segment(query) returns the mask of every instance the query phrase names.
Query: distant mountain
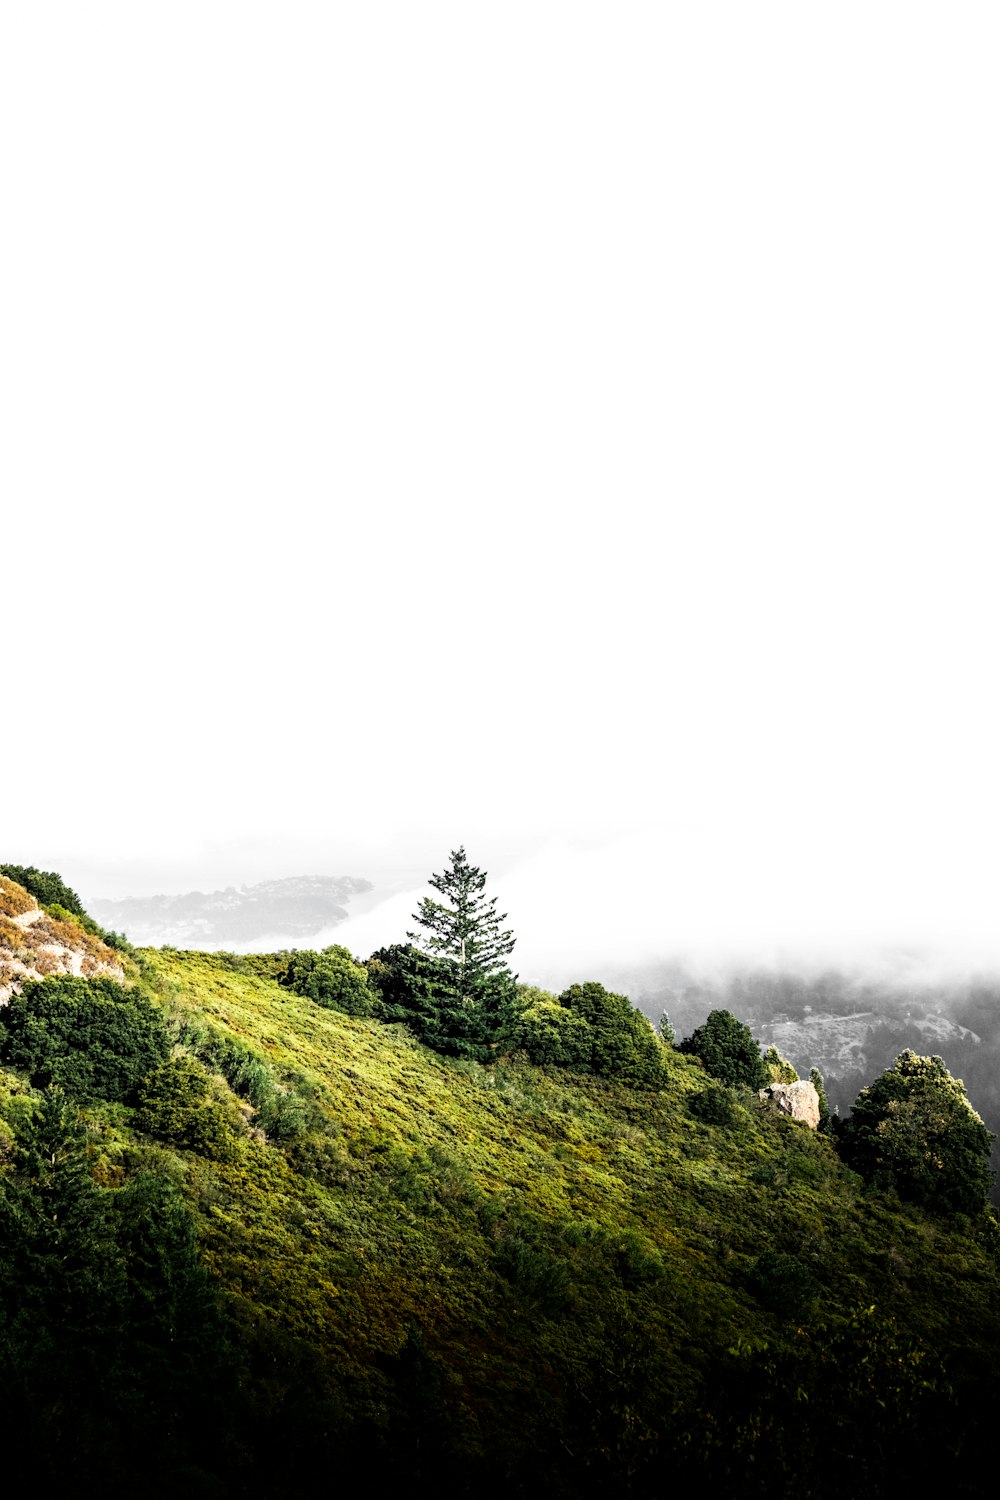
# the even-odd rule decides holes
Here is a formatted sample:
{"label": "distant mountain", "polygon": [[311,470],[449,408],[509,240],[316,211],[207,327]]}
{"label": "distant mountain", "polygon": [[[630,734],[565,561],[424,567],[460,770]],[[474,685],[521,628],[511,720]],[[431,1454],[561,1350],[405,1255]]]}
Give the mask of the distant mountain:
{"label": "distant mountain", "polygon": [[748,1020],[761,1045],[774,1045],[801,1070],[815,1065],[826,1076],[844,1077],[872,1073],[883,1065],[886,1040],[897,1056],[907,1045],[920,1053],[956,1055],[958,1051],[982,1041],[977,1033],[925,1008],[923,1014],[907,1011],[904,1017],[895,1017],[892,1012],[871,1010],[846,1015],[811,1013],[794,1020],[780,1010],[765,1021]]}
{"label": "distant mountain", "polygon": [[136,945],[212,950],[277,938],[306,941],[348,917],[344,906],[352,897],[373,890],[372,883],[359,877],[297,876],[207,893],[195,891],[179,895],[157,895],[116,900],[90,898],[86,907],[101,925],[112,931],[122,932]]}

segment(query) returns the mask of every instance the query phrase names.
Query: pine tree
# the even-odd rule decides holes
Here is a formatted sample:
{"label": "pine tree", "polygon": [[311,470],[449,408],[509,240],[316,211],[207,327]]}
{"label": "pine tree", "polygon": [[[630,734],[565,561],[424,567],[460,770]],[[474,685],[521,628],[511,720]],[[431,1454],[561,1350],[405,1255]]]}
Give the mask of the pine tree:
{"label": "pine tree", "polygon": [[464,1052],[471,1054],[488,1047],[498,1033],[514,994],[515,979],[506,962],[516,943],[512,931],[502,928],[507,916],[497,912],[497,899],[484,896],[486,873],[469,863],[463,845],[450,855],[451,864],[443,873],[431,875],[429,883],[445,900],[424,899],[412,917],[423,932],[408,932],[407,937],[431,962],[431,982],[437,1007]]}

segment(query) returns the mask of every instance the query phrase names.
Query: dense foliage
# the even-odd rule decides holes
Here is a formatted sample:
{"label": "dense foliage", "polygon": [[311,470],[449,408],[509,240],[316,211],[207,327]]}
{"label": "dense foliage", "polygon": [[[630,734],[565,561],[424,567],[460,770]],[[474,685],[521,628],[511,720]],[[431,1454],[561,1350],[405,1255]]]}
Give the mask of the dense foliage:
{"label": "dense foliage", "polygon": [[179,1191],[164,1177],[137,1170],[118,1191],[101,1190],[92,1176],[91,1143],[76,1110],[58,1087],[52,1087],[27,1111],[21,1111],[10,1169],[0,1181],[0,1421],[8,1439],[4,1447],[5,1475],[47,1492],[71,1479],[75,1487],[90,1480],[103,1495],[125,1489],[144,1473],[152,1479],[162,1467],[176,1475],[195,1463],[219,1409],[228,1374],[220,1359],[221,1324],[214,1290],[198,1246],[192,1216]]}
{"label": "dense foliage", "polygon": [[41,906],[57,905],[75,916],[82,917],[86,915],[79,896],[67,886],[58,873],[10,864],[0,864],[0,874],[16,882],[29,892]]}
{"label": "dense foliage", "polygon": [[401,1022],[427,1047],[446,1056],[485,1060],[491,1055],[495,1031],[490,1018],[477,1006],[456,1004],[450,961],[426,954],[412,944],[394,944],[377,950],[367,961],[366,967],[370,982],[377,995],[376,1014],[386,1022]]}
{"label": "dense foliage", "polygon": [[308,950],[294,951],[289,957],[287,967],[280,976],[280,982],[297,993],[328,1007],[349,1015],[366,1016],[373,1014],[375,1001],[365,968],[354,961],[348,950],[340,945],[334,945],[317,952]]}
{"label": "dense foliage", "polygon": [[199,1153],[214,1160],[231,1160],[235,1157],[240,1117],[237,1110],[226,1109],[213,1093],[211,1077],[195,1058],[182,1056],[171,1060],[149,1074],[140,1090],[136,1124],[139,1129],[170,1143]]}
{"label": "dense foliage", "polygon": [[731,1086],[744,1085],[755,1090],[763,1088],[769,1080],[767,1069],[749,1027],[739,1021],[726,1008],[711,1011],[705,1022],[681,1043],[681,1052],[700,1057],[707,1071],[714,1077]]}
{"label": "dense foliage", "polygon": [[609,992],[598,982],[571,985],[557,998],[538,990],[526,988],[520,994],[523,1007],[505,1034],[505,1043],[512,1049],[523,1050],[535,1063],[580,1069],[628,1081],[638,1087],[662,1087],[667,1077],[662,1045],[648,1021],[624,996]]}
{"label": "dense foliage", "polygon": [[169,1050],[167,1033],[159,1013],[141,992],[105,977],[86,979],[65,974],[27,983],[0,1014],[0,1057],[8,1066],[25,1072],[37,1088],[56,1083],[77,1097],[133,1102],[140,1083],[153,1068],[165,1061]]}
{"label": "dense foliage", "polygon": [[842,1150],[854,1169],[870,1180],[896,1188],[900,1196],[939,1211],[975,1212],[984,1206],[993,1178],[989,1165],[992,1136],[970,1104],[961,1081],[952,1077],[940,1057],[923,1057],[907,1050],[869,1086],[861,1091],[843,1135]]}

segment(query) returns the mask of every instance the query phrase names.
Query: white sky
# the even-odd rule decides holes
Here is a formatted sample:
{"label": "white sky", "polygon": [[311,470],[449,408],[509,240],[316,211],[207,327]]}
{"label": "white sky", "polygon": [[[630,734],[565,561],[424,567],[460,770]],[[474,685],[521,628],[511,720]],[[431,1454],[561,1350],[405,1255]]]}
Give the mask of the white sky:
{"label": "white sky", "polygon": [[4,658],[2,857],[58,869],[85,894],[123,895],[316,872],[401,880],[441,866],[458,842],[493,873],[525,942],[587,946],[597,924],[637,947],[921,940],[1000,950],[997,668],[1000,22],[995,5],[612,3],[49,4],[4,6],[0,27],[0,377]]}

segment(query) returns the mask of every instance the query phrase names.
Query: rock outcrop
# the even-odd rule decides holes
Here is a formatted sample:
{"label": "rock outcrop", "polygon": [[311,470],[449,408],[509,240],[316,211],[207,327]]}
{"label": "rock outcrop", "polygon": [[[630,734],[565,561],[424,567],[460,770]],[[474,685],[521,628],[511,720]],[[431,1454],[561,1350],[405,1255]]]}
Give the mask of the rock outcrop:
{"label": "rock outcrop", "polygon": [[0,875],[0,1005],[4,1005],[25,981],[41,979],[51,974],[70,974],[87,977],[102,974],[121,980],[124,976],[120,955],[73,920],[65,920],[49,915],[21,885]]}
{"label": "rock outcrop", "polygon": [[820,1109],[817,1091],[813,1082],[801,1080],[793,1083],[774,1083],[760,1091],[760,1097],[765,1100],[769,1100],[779,1112],[814,1129],[818,1127],[820,1120]]}

